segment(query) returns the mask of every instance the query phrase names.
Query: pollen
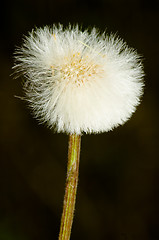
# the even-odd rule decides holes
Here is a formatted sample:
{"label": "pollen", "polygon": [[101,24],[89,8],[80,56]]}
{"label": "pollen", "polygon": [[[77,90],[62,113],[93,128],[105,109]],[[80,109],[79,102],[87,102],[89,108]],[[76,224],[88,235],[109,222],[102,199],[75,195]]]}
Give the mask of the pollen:
{"label": "pollen", "polygon": [[55,41],[56,41],[56,35],[54,34],[52,34]]}
{"label": "pollen", "polygon": [[76,52],[72,54],[64,59],[65,60],[63,65],[61,66],[60,71],[62,75],[62,78],[68,82],[70,82],[74,83],[78,86],[80,86],[84,84],[85,82],[90,81],[94,77],[99,74],[102,70],[100,65],[96,63],[91,59],[89,59],[88,55],[83,55],[79,52]]}

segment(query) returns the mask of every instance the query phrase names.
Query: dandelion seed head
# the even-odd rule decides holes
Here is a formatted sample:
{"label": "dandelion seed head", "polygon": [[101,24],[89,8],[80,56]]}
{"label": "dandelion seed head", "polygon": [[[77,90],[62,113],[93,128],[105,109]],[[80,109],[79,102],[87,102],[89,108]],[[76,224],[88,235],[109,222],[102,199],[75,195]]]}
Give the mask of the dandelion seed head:
{"label": "dandelion seed head", "polygon": [[65,132],[69,134],[93,133],[97,133],[111,130],[116,127],[125,123],[131,116],[140,102],[140,98],[143,92],[143,69],[142,64],[138,55],[134,50],[129,48],[124,42],[115,36],[99,35],[94,27],[90,33],[87,30],[83,31],[77,26],[64,29],[62,25],[56,26],[54,24],[52,28],[47,27],[34,30],[24,40],[22,47],[17,49],[15,57],[15,70],[18,75],[24,75],[26,80],[24,85],[25,97],[33,111],[34,116],[42,122],[44,122],[51,128],[56,128],[57,132]]}

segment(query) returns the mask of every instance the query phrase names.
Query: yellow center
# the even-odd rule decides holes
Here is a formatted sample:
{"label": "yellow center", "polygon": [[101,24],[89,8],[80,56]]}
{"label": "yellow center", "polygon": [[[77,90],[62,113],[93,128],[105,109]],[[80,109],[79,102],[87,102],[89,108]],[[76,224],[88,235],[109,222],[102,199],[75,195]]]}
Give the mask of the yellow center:
{"label": "yellow center", "polygon": [[[58,69],[58,70],[60,73],[61,78],[67,81],[67,82],[71,82],[74,83],[79,86],[87,81],[89,81],[90,78],[94,77],[102,72],[101,66],[90,59],[87,55],[83,55],[79,52],[77,52],[67,57],[65,57],[64,62]],[[55,72],[55,69],[52,65],[52,73],[54,76]]]}
{"label": "yellow center", "polygon": [[61,71],[63,76],[63,79],[67,79],[65,80],[70,81],[77,83],[75,84],[80,85],[89,80],[89,78],[98,73],[99,65],[95,64],[92,60],[88,59],[88,56],[80,56],[82,55],[78,52],[71,56],[66,58],[65,64],[61,67]]}

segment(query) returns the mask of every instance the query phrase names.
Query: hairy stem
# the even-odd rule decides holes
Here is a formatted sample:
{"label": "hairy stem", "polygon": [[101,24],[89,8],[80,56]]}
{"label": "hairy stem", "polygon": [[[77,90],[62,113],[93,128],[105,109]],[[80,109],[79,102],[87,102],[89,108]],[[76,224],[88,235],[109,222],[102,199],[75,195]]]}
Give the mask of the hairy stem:
{"label": "hairy stem", "polygon": [[69,136],[69,140],[68,157],[67,173],[66,186],[64,200],[63,207],[63,211],[61,221],[61,225],[60,229],[59,240],[69,240],[70,238],[74,212],[75,207],[76,195],[78,180],[79,165],[80,147],[81,136],[79,135],[74,134]]}

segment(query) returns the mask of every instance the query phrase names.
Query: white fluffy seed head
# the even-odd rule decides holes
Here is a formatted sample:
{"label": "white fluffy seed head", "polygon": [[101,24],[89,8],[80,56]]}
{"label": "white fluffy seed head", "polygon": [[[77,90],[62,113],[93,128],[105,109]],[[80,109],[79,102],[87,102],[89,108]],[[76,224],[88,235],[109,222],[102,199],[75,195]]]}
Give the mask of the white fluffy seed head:
{"label": "white fluffy seed head", "polygon": [[51,128],[56,128],[57,132],[65,132],[69,134],[81,134],[82,132],[89,133],[97,133],[111,130],[115,127],[122,124],[129,119],[139,103],[143,90],[143,83],[142,81],[143,75],[142,65],[139,57],[133,49],[128,48],[126,44],[121,40],[112,35],[109,38],[105,33],[100,36],[94,27],[90,33],[87,30],[81,31],[78,26],[63,29],[62,25],[56,26],[54,24],[52,28],[46,27],[33,30],[24,40],[22,47],[16,50],[15,59],[15,69],[16,73],[24,75],[26,80],[24,85],[25,97],[33,110],[34,116],[42,122],[45,122]]}

